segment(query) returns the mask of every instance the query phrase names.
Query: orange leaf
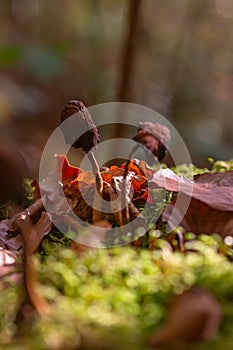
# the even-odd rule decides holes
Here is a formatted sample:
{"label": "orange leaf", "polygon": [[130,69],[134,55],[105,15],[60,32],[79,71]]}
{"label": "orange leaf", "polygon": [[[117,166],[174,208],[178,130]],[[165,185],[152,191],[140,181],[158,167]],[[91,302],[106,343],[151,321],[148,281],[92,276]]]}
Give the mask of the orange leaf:
{"label": "orange leaf", "polygon": [[93,173],[89,171],[87,171],[83,172],[85,171],[81,172],[75,180],[76,181],[81,182],[85,182],[87,184],[94,184],[95,182],[94,174]]}

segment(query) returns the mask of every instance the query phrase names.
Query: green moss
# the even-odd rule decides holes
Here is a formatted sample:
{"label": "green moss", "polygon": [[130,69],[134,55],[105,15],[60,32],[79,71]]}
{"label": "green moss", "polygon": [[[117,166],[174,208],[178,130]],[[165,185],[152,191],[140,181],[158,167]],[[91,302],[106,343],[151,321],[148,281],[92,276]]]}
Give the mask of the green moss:
{"label": "green moss", "polygon": [[233,170],[233,159],[226,161],[219,160],[215,161],[211,158],[208,158],[209,162],[212,167],[212,172],[223,172],[231,170]]}
{"label": "green moss", "polygon": [[[146,341],[149,335],[159,327],[166,317],[167,305],[173,296],[193,286],[200,286],[212,292],[221,304],[223,312],[223,320],[220,332],[215,340],[210,343],[195,345],[192,349],[209,350],[227,350],[232,348],[233,337],[231,329],[233,321],[233,266],[231,262],[233,254],[232,247],[218,235],[202,235],[198,237],[192,233],[185,234],[185,254],[180,253],[177,238],[173,239],[174,253],[171,249],[171,245],[167,242],[168,236],[164,231],[163,225],[158,221],[157,225],[149,231],[146,237],[148,244],[143,244],[144,248],[153,245],[153,250],[124,247],[110,249],[88,250],[84,253],[76,253],[69,248],[70,240],[54,228],[50,234],[44,239],[37,257],[40,288],[40,292],[43,296],[52,305],[52,314],[47,318],[41,318],[35,315],[33,320],[21,320],[16,322],[18,311],[22,301],[22,288],[9,284],[1,290],[0,309],[0,345],[7,349],[45,350],[49,349],[84,349],[103,348],[103,343],[105,349],[123,349],[146,350]],[[194,174],[210,171],[206,169],[199,169],[192,165],[181,165],[174,170],[180,175],[190,177]],[[213,162],[211,171],[224,171],[233,168],[231,162]],[[165,197],[165,201],[170,201],[168,193]],[[164,206],[164,200],[157,203]],[[156,207],[154,211],[161,209]],[[178,227],[176,234],[180,232]]]}

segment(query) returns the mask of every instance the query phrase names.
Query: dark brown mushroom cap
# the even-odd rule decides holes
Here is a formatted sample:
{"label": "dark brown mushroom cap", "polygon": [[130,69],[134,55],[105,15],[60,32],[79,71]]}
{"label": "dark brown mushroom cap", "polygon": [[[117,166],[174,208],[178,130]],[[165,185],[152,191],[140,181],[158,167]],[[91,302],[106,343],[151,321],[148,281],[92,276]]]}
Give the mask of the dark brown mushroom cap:
{"label": "dark brown mushroom cap", "polygon": [[[99,132],[92,119],[91,115],[88,110],[82,102],[75,100],[70,100],[65,106],[61,113],[59,126],[63,133],[66,143],[70,145],[75,148],[81,148],[87,153],[99,143]],[[71,118],[69,124],[63,123],[66,119],[75,114],[75,118]]]}
{"label": "dark brown mushroom cap", "polygon": [[164,125],[158,124],[159,123],[145,122],[140,122],[139,124],[139,128],[136,135],[133,139],[134,140],[140,143],[145,146],[148,150],[150,150],[155,157],[160,161],[163,159],[166,153],[166,149],[168,144],[169,144],[171,138],[170,134],[170,130]]}

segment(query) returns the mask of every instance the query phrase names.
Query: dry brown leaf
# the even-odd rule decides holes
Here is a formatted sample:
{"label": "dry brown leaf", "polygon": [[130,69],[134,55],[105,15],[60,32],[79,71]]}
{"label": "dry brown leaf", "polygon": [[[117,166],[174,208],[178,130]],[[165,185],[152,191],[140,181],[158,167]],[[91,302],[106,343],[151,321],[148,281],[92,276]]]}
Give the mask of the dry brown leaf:
{"label": "dry brown leaf", "polygon": [[[214,181],[215,185],[211,185],[207,188],[206,181],[204,185],[200,182],[196,183],[178,176],[173,172],[169,169],[165,169],[159,171],[155,173],[151,181],[158,186],[166,189],[173,192],[177,192],[185,194],[206,204],[212,208],[219,210],[226,211],[233,211],[233,187],[225,186],[217,186],[218,182]],[[232,177],[233,172],[230,172],[227,176]],[[213,180],[217,180],[216,179],[213,173]],[[200,176],[198,180],[200,181]]]}
{"label": "dry brown leaf", "polygon": [[40,203],[36,203],[25,211],[18,215],[13,222],[16,227],[20,230],[24,240],[24,252],[25,264],[24,279],[26,288],[30,301],[37,311],[41,316],[48,314],[50,308],[48,304],[44,298],[39,295],[38,291],[39,286],[37,273],[35,265],[36,261],[33,255],[38,248],[44,236],[48,234],[51,230],[52,224],[47,213],[42,212],[41,216],[35,224],[33,221],[33,216],[37,216],[38,212],[41,212],[41,208]]}
{"label": "dry brown leaf", "polygon": [[0,247],[0,289],[9,287],[9,281],[11,283],[10,284],[19,285],[23,284],[23,272],[22,253],[20,252],[7,250]]}
{"label": "dry brown leaf", "polygon": [[21,235],[17,234],[14,233],[13,237],[10,237],[9,232],[9,227],[11,223],[10,220],[2,220],[0,223],[0,247],[1,247],[7,250],[14,251],[22,251],[23,243],[23,239]]}
{"label": "dry brown leaf", "polygon": [[6,250],[1,247],[0,248],[0,269],[5,266],[9,266],[14,264],[17,257],[19,257],[19,253],[18,255],[17,252],[11,251]]}
{"label": "dry brown leaf", "polygon": [[[198,234],[203,233],[209,234],[214,233],[219,233],[224,237],[229,235],[233,235],[233,170],[225,173],[206,173],[195,177],[195,183],[188,180],[181,179],[177,176],[168,176],[164,179],[160,178],[155,174],[154,179],[167,189],[171,191],[179,191],[179,200],[175,199],[170,203],[167,206],[163,214],[163,221],[168,222],[172,230],[177,222],[188,231]],[[190,201],[186,214],[184,211],[185,206]]]}
{"label": "dry brown leaf", "polygon": [[27,256],[32,254],[35,253],[39,246],[43,238],[51,231],[52,225],[52,224],[49,217],[47,213],[43,212],[40,218],[34,225],[30,216],[25,216],[25,214],[23,214],[17,218],[17,226],[20,230],[24,239],[25,247],[25,253]]}
{"label": "dry brown leaf", "polygon": [[233,171],[228,171],[226,172],[218,172],[214,173],[208,172],[194,176],[194,181],[199,184],[206,188],[223,187],[233,187]]}
{"label": "dry brown leaf", "polygon": [[5,287],[9,286],[9,280],[15,284],[22,284],[23,280],[23,264],[22,260],[23,254],[23,240],[21,235],[17,235],[16,237],[8,238],[8,220],[4,220],[0,222],[0,287]]}
{"label": "dry brown leaf", "polygon": [[[59,165],[58,169],[62,170],[63,177],[66,179],[70,179],[70,181],[66,181],[63,185],[63,190],[65,195],[71,202],[71,206],[76,215],[82,220],[90,222],[94,222],[93,217],[93,203],[95,199],[95,180],[92,172],[85,171],[71,166],[64,156],[57,156]],[[151,178],[154,171],[149,167],[147,166],[145,162],[134,159],[129,163],[129,183],[132,187],[134,192],[132,200],[137,199],[150,200],[151,198],[148,192],[146,175]],[[103,190],[102,197],[108,202],[116,199],[117,195],[121,195],[122,188],[121,181],[123,184],[123,178],[125,163],[121,167],[113,166],[102,170],[101,174],[103,181]],[[54,183],[58,180],[56,170],[48,176],[41,186],[43,193],[47,195],[48,199],[52,202],[56,194],[56,204],[63,195],[55,192],[58,190],[54,191]],[[118,214],[117,221],[118,224],[122,222],[122,218]],[[76,173],[77,177],[71,181],[71,176],[74,176]],[[87,198],[90,204],[86,203],[83,197]],[[63,204],[64,198],[60,200]],[[98,211],[96,210],[97,218],[98,216]],[[102,220],[102,212],[100,216]],[[111,194],[111,200],[110,197],[110,192]]]}
{"label": "dry brown leaf", "polygon": [[[186,204],[187,199],[187,195],[181,194],[179,198],[179,204],[176,203],[176,199],[167,205],[162,217],[164,222],[168,222],[169,219],[172,226],[173,221],[171,218],[171,214],[176,222],[180,222],[179,226],[181,226],[188,232],[192,232],[196,234],[207,234],[218,233],[224,237],[229,236],[233,236],[233,215],[232,211],[223,211],[212,208],[206,204],[196,199],[192,198],[186,213],[187,214],[183,215],[182,206],[182,198]],[[175,207],[175,213],[172,211]],[[171,226],[172,229],[175,228]]]}

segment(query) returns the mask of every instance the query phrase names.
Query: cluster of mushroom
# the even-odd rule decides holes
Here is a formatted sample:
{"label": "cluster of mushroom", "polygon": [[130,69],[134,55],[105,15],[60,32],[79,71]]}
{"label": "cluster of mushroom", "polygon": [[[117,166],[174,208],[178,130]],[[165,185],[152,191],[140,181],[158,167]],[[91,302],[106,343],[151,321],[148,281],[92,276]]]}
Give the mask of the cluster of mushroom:
{"label": "cluster of mushroom", "polygon": [[[116,198],[117,195],[115,189],[109,194],[110,189],[104,178],[93,152],[100,141],[99,131],[94,123],[90,113],[82,102],[75,100],[70,100],[65,106],[61,113],[59,125],[62,131],[66,143],[72,147],[78,149],[82,149],[87,155],[91,163],[94,175],[96,176],[96,189],[93,200],[92,219],[93,224],[103,219],[103,213],[95,208],[98,207],[98,202],[101,198],[111,197],[110,201]],[[168,144],[170,140],[170,131],[166,126],[151,122],[140,122],[138,132],[132,139],[138,143],[129,155],[129,159],[123,167],[124,171],[121,170],[125,185],[123,186],[121,194],[122,206],[124,209],[119,211],[115,216],[117,223],[120,226],[127,224],[132,218],[139,215],[139,212],[132,202],[128,203],[126,200],[126,190],[128,179],[128,174],[133,155],[139,147],[143,147],[152,162],[160,161],[164,158]],[[81,136],[76,139],[74,128],[79,128],[78,133]],[[74,121],[74,127],[67,122],[67,118],[71,123]]]}

